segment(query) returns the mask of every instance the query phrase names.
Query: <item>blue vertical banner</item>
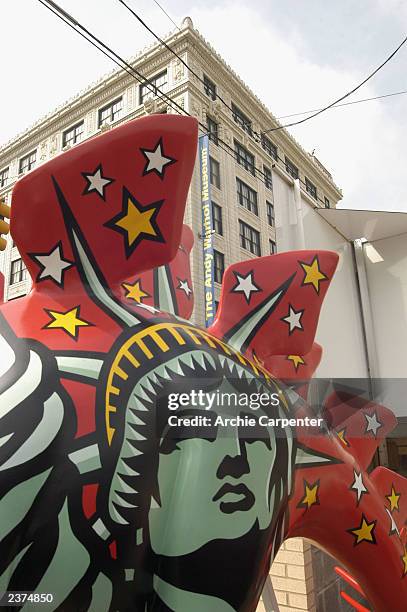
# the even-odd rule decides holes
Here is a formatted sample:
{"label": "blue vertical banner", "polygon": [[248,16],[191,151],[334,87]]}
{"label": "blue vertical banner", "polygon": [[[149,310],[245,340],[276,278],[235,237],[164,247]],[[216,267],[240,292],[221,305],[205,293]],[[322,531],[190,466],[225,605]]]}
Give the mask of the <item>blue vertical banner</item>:
{"label": "blue vertical banner", "polygon": [[199,155],[200,167],[201,189],[202,230],[203,252],[204,297],[205,319],[205,327],[210,326],[213,322],[215,314],[214,285],[214,259],[213,236],[212,204],[211,202],[210,179],[209,142],[208,134],[199,137]]}

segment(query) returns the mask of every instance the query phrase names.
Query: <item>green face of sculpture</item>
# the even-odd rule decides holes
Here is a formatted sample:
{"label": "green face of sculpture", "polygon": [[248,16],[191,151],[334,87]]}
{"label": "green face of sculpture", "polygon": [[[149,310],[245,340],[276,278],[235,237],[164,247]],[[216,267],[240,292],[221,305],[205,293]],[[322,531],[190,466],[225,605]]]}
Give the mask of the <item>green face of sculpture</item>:
{"label": "green face of sculpture", "polygon": [[[276,457],[276,448],[274,432],[271,428],[257,426],[253,428],[220,426],[201,429],[199,434],[192,428],[183,431],[183,439],[174,439],[174,433],[169,427],[163,435],[159,459],[158,482],[160,497],[160,505],[151,507],[149,517],[151,545],[155,553],[170,556],[177,556],[191,553],[210,541],[217,539],[237,539],[249,532],[257,521],[261,530],[267,528],[271,523],[274,507],[274,490],[270,491],[270,481]],[[195,409],[195,415],[211,417],[214,424],[217,416],[228,417],[232,416],[230,407],[214,405],[211,412]],[[264,413],[260,410],[253,412],[246,408],[244,414],[258,421],[259,416]],[[234,390],[225,378],[219,390],[226,393]],[[191,415],[191,411],[186,408],[176,413],[178,418],[186,414]]]}

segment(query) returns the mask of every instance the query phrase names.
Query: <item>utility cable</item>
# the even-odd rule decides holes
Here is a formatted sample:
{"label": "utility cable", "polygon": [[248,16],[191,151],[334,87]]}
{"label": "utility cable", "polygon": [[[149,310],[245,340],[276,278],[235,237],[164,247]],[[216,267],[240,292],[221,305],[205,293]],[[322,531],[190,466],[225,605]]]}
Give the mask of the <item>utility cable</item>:
{"label": "utility cable", "polygon": [[[368,98],[358,100],[350,102],[347,102],[333,106],[332,109],[335,109],[340,107],[358,104],[365,102],[396,96],[407,94],[407,90],[402,90],[404,91],[390,93]],[[282,116],[277,117],[278,120],[302,115],[307,114],[318,111],[323,109],[311,109],[311,110],[300,112]]]}
{"label": "utility cable", "polygon": [[[177,58],[188,71],[192,74],[206,87],[207,85],[200,75],[189,66],[182,57],[173,50],[161,37],[157,35],[135,11],[123,0],[118,0],[118,2],[124,6],[141,24],[145,29],[154,36],[157,41],[161,44]],[[235,112],[231,106],[215,91],[214,93],[216,98],[220,100],[228,110],[235,114]],[[262,136],[260,134],[252,130],[255,135],[259,138]]]}
{"label": "utility cable", "polygon": [[[174,110],[174,104],[180,113],[191,117],[191,115],[174,100],[122,58],[113,50],[73,17],[56,4],[53,0],[37,0],[44,6],[53,13],[67,25],[89,42],[117,65],[124,70],[138,82],[149,86],[154,94],[161,93],[161,100],[165,99]],[[222,145],[220,148],[232,157],[236,161],[236,151],[230,145],[220,138],[216,136],[216,140]],[[268,186],[270,181],[265,172],[252,164],[251,167],[262,183]],[[199,127],[204,136],[208,134],[207,126],[198,121]],[[300,178],[300,182],[304,185],[306,184]],[[285,162],[280,158],[279,159],[285,166]],[[318,198],[323,204],[323,201]]]}
{"label": "utility cable", "polygon": [[[172,108],[176,107],[182,114],[191,115],[173,99],[165,93],[150,80],[138,71],[107,45],[73,17],[52,0],[37,0],[81,36],[127,72],[131,76],[141,83],[145,82],[150,86],[153,93],[159,92],[163,98],[170,104]],[[236,159],[236,154],[233,148],[217,136],[218,142],[225,146],[221,147],[230,155]],[[254,171],[265,178],[267,183],[267,178],[265,173],[259,168],[253,166]],[[207,126],[198,121],[200,128],[204,135],[208,134]]]}
{"label": "utility cable", "polygon": [[73,17],[52,0],[37,0],[44,6],[53,13],[94,46],[100,50],[121,68],[142,84],[148,86],[151,92],[155,94],[158,90],[162,97],[174,105],[184,114],[185,112],[181,106],[162,91],[149,79],[143,75],[135,68],[120,56],[107,45]]}
{"label": "utility cable", "polygon": [[[260,140],[262,135],[272,131],[283,129],[290,126],[299,124],[306,121],[330,108],[360,103],[360,102],[382,98],[402,94],[407,92],[399,92],[383,96],[379,96],[358,101],[341,104],[338,103],[355,92],[371,78],[390,61],[407,40],[407,36],[390,56],[361,83],[351,91],[346,94],[331,104],[326,107],[279,117],[278,119],[288,118],[294,116],[311,113],[315,113],[312,117],[308,117],[298,122],[295,122],[285,126],[281,126],[274,128],[270,128],[264,131],[260,134],[252,129],[252,133]],[[118,0],[141,24],[148,32],[180,61],[205,87],[206,85],[205,81],[186,63],[182,57],[178,54],[159,36],[153,30],[124,0]],[[224,104],[224,106],[234,114],[233,108],[215,91],[216,100],[217,98]]]}
{"label": "utility cable", "polygon": [[351,90],[334,101],[328,105],[317,111],[308,117],[295,122],[272,128],[263,131],[263,134],[276,131],[290,127],[302,124],[319,115],[336,105],[340,102],[354,93],[359,89],[374,76],[394,57],[407,41],[407,35],[394,51],[372,72],[361,82]]}
{"label": "utility cable", "polygon": [[[135,11],[123,0],[118,0],[118,2],[124,6],[141,24],[145,29],[154,36],[156,40],[175,56],[182,64],[192,74],[205,86],[206,84],[204,80],[193,70],[189,66],[180,55],[175,52],[161,37],[157,35]],[[234,114],[232,107],[227,104],[222,97],[215,93],[217,99],[219,99],[225,106],[229,110]],[[256,139],[258,143],[261,139],[261,135],[250,128],[252,133],[256,136],[255,141]],[[258,168],[254,167],[256,172],[262,174],[266,180],[266,174]],[[227,146],[233,151],[232,155],[236,160],[236,152],[223,141],[220,141]],[[285,165],[285,161],[277,157],[276,161],[281,161]],[[299,180],[306,188],[306,183],[300,179]],[[320,200],[324,205],[324,202],[318,198],[316,199]]]}
{"label": "utility cable", "polygon": [[153,0],[155,3],[160,9],[168,18],[177,29],[180,30],[179,26],[178,26],[168,13],[157,0]]}

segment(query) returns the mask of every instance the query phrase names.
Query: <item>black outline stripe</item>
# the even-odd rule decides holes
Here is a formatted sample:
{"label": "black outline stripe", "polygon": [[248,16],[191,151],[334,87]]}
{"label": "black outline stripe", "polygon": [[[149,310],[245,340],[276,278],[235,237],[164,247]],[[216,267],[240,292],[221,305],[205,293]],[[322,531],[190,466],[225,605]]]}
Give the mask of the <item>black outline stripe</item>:
{"label": "black outline stripe", "polygon": [[[91,300],[106,314],[123,329],[130,327],[113,311],[108,310],[106,306],[94,293],[88,283],[77,248],[71,231],[75,231],[82,245],[86,242],[80,228],[73,215],[71,210],[59,185],[53,175],[52,179],[60,207],[64,216],[67,233],[75,259],[77,270],[85,291]],[[148,319],[137,313],[137,315],[117,298],[111,291],[108,284],[101,271],[91,251],[86,251],[87,256],[91,264],[95,274],[100,283],[103,287],[111,300],[115,302],[119,307],[137,319],[141,322],[148,323]],[[138,321],[135,319],[134,324],[136,325]]]}
{"label": "black outline stripe", "polygon": [[280,292],[282,293],[266,312],[250,333],[243,344],[240,348],[240,352],[243,353],[247,350],[251,342],[265,322],[275,310],[285,295],[295,276],[296,276],[296,272],[279,286],[276,290],[260,303],[257,307],[250,311],[246,316],[241,319],[223,335],[223,339],[227,341],[240,329],[260,310],[275,296]]}

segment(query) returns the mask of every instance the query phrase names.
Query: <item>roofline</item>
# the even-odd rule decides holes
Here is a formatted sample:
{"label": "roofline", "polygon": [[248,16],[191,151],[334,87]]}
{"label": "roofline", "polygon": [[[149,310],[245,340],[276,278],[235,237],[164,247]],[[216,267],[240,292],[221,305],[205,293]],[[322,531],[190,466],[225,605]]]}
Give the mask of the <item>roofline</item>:
{"label": "roofline", "polygon": [[[40,139],[41,130],[48,129],[51,124],[70,112],[105,89],[107,85],[111,86],[117,82],[129,76],[125,70],[119,68],[106,73],[86,88],[62,104],[0,147],[0,158],[9,157],[13,150],[22,146],[25,140],[33,139],[37,133]],[[181,29],[169,32],[163,39],[168,45],[180,42],[191,37],[205,53],[210,55],[217,63],[228,78],[232,77],[235,85],[239,88],[243,88],[263,115],[266,124],[265,128],[282,126],[270,110],[260,99],[244,82],[230,66],[194,26],[190,17],[185,17],[182,23]],[[299,150],[312,172],[325,181],[338,197],[338,200],[342,199],[342,191],[328,175],[312,161],[311,156],[286,129],[281,129],[278,134],[293,148]],[[163,51],[162,43],[156,42],[140,50],[137,54],[126,61],[134,67],[144,64]]]}
{"label": "roofline", "polygon": [[[64,114],[74,109],[77,105],[81,104],[86,100],[96,94],[107,85],[119,80],[129,75],[123,68],[117,68],[105,73],[99,78],[84,89],[58,106],[52,111],[43,116],[23,131],[19,133],[4,144],[0,146],[0,156],[4,153],[6,149],[10,149],[17,145],[20,145],[23,140],[28,137],[32,138],[33,132],[40,132],[41,128],[48,126],[50,122],[60,118]],[[149,59],[158,51],[162,50],[162,43],[154,43],[143,48],[135,55],[125,61],[135,67],[146,62]],[[169,45],[172,42],[177,42],[183,38],[189,28],[185,26],[183,29],[172,31],[163,38]]]}
{"label": "roofline", "polygon": [[[265,117],[267,117],[265,129],[272,127],[282,127],[282,125],[270,110],[251,89],[245,83],[233,69],[220,55],[202,35],[198,30],[192,28],[192,32],[199,43],[206,52],[210,51],[211,57],[216,59],[221,66],[224,72],[229,78],[232,77],[237,85],[245,90],[248,94],[255,102]],[[339,199],[343,196],[342,191],[336,184],[332,178],[331,174],[318,159],[318,163],[324,167],[324,171],[315,163],[312,161],[312,157],[285,128],[281,128],[278,133],[293,147],[300,150],[306,160],[314,170],[318,176],[322,173],[327,172],[331,177],[325,176],[325,179],[334,191],[336,191]],[[266,136],[273,141],[272,133]]]}

